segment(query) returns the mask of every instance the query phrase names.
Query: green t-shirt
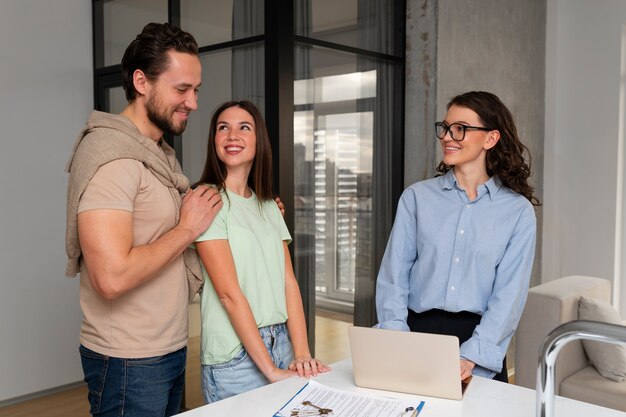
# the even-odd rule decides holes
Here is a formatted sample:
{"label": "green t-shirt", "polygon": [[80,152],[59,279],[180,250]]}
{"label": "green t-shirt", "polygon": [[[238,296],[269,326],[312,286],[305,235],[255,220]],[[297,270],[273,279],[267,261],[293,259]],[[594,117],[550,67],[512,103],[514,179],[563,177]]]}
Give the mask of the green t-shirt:
{"label": "green t-shirt", "polygon": [[[271,200],[259,203],[254,193],[249,199],[229,191],[222,191],[223,206],[211,225],[196,241],[219,240],[228,240],[231,249],[240,286],[249,303],[258,328],[287,321],[285,290],[285,263],[283,241],[291,242],[291,237],[281,214],[275,202]],[[204,285],[201,297],[202,324],[201,329],[201,361],[204,366],[224,363],[232,359],[240,350],[242,345],[232,326],[229,318],[218,298],[209,276],[203,266]]]}

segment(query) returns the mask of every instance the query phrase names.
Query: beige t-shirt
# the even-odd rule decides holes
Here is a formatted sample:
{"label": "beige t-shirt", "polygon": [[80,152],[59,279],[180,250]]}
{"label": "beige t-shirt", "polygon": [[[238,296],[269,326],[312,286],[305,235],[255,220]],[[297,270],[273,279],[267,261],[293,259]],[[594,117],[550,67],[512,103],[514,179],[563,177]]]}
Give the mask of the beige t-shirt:
{"label": "beige t-shirt", "polygon": [[[80,342],[87,348],[104,355],[125,358],[139,358],[157,356],[172,352],[186,346],[188,333],[188,289],[183,258],[179,256],[159,272],[153,279],[113,300],[104,299],[92,286],[86,266],[81,259],[80,290],[80,302],[84,317],[81,325]],[[176,225],[176,206],[169,191],[141,162],[130,159],[119,159],[101,166],[91,180],[79,202],[78,213],[95,209],[117,209],[133,212],[133,247],[151,243]]]}

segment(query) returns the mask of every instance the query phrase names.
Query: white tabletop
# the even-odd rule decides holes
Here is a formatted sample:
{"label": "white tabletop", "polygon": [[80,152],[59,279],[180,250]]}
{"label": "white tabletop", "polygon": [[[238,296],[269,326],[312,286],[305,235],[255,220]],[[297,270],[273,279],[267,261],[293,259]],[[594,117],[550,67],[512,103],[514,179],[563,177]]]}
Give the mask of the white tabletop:
{"label": "white tabletop", "polygon": [[[465,392],[462,401],[451,400],[360,388],[354,385],[351,360],[348,359],[331,365],[332,371],[318,376],[314,379],[322,384],[343,390],[370,394],[379,397],[383,396],[387,397],[425,400],[425,405],[419,417],[473,417],[492,416],[515,417],[531,417],[536,415],[536,396],[534,390],[475,376]],[[303,378],[293,377],[252,391],[186,412],[178,415],[185,417],[259,416],[270,417],[294,396],[308,381]],[[583,416],[604,417],[626,417],[626,413],[611,409],[557,396],[555,403],[555,417]]]}

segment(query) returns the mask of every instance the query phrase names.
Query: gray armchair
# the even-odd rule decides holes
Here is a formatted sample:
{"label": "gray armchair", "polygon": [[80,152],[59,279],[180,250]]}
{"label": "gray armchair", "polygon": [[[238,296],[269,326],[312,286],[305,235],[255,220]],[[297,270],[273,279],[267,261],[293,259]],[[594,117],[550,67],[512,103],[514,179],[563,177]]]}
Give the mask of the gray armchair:
{"label": "gray armchair", "polygon": [[[536,389],[536,376],[540,346],[548,333],[561,324],[578,319],[579,297],[584,296],[601,300],[610,301],[611,284],[608,280],[585,276],[567,276],[529,289],[528,299],[516,333],[515,342],[515,384]],[[555,394],[619,410],[626,411],[626,382],[616,382],[601,376],[591,364],[583,348],[581,341],[573,341],[564,347],[558,357],[555,368]]]}

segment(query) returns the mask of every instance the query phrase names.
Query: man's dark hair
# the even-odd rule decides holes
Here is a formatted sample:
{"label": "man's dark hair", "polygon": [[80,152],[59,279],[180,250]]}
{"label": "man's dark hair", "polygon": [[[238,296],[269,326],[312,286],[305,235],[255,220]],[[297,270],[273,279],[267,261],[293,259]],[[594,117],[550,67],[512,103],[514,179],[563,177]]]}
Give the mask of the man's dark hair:
{"label": "man's dark hair", "polygon": [[137,92],[134,87],[133,76],[135,70],[139,69],[145,74],[148,80],[152,82],[156,80],[162,72],[166,71],[170,63],[168,51],[173,50],[180,52],[198,55],[198,46],[192,35],[169,23],[150,23],[145,26],[140,34],[129,44],[121,61],[123,85],[128,102],[134,101],[137,96]]}

